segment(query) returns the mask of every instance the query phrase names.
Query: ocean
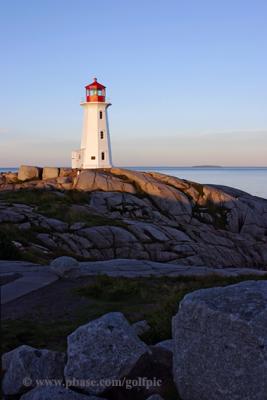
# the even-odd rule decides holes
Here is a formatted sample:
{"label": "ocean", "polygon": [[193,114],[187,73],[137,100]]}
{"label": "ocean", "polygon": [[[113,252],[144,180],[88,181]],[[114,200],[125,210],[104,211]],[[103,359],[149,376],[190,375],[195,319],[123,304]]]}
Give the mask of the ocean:
{"label": "ocean", "polygon": [[[150,171],[158,172],[173,176],[180,178],[207,184],[215,184],[233,187],[242,190],[251,194],[257,196],[267,199],[267,167],[164,167],[160,166],[158,167],[126,167],[130,169],[149,172]],[[19,169],[15,168],[0,168],[0,172],[12,171],[15,172]]]}

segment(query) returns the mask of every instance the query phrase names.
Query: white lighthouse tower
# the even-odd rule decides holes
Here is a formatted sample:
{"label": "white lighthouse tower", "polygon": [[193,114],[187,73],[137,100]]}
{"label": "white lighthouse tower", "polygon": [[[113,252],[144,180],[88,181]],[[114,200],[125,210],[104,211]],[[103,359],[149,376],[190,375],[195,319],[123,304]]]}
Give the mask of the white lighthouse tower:
{"label": "white lighthouse tower", "polygon": [[106,87],[97,82],[96,77],[93,82],[85,87],[86,91],[86,100],[80,104],[84,110],[83,129],[81,143],[81,149],[72,152],[72,168],[90,169],[101,168],[112,168],[111,147],[109,129],[107,109],[111,104],[111,103],[106,102]]}

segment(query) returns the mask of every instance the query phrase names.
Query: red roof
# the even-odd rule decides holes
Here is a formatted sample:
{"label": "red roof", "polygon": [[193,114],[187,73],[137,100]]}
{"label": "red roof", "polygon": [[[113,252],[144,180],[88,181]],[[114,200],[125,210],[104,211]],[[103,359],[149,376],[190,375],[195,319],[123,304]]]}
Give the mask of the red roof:
{"label": "red roof", "polygon": [[94,78],[94,82],[91,82],[93,83],[87,85],[87,86],[84,87],[87,89],[106,89],[104,88],[106,87],[101,84],[97,82],[97,78]]}

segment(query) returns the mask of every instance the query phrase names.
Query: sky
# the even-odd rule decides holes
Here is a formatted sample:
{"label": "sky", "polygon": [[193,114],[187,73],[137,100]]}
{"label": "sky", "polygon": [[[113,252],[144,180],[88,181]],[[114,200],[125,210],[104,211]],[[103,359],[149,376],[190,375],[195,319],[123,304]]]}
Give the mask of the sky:
{"label": "sky", "polygon": [[206,0],[101,0],[46,0],[40,1],[18,0],[0,2],[0,167],[10,167],[25,164],[69,166],[71,161],[71,151],[80,147],[83,114],[79,103],[84,95],[84,86],[96,78],[107,87],[107,95],[112,104],[109,114],[113,161],[116,166],[184,166],[208,164],[230,166],[267,166],[267,0],[226,0],[222,1]]}

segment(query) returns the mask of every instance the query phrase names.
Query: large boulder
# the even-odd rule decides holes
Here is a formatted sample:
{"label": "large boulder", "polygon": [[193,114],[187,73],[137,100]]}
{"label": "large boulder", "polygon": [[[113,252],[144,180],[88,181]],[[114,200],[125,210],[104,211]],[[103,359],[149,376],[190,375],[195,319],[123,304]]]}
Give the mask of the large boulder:
{"label": "large boulder", "polygon": [[54,179],[56,179],[59,175],[59,168],[53,167],[44,167],[43,170],[42,176],[43,180]]}
{"label": "large boulder", "polygon": [[173,319],[174,359],[173,373],[176,384],[182,400],[222,400],[229,399],[242,400],[240,399],[266,400],[267,390],[267,281],[247,281],[242,283],[220,288],[214,288],[195,291],[185,296],[180,305],[178,313]]}
{"label": "large boulder", "polygon": [[42,170],[41,168],[34,166],[21,165],[18,172],[18,179],[21,181],[23,181],[35,179],[40,179]]}
{"label": "large boulder", "polygon": [[122,378],[128,374],[136,364],[140,357],[150,351],[147,345],[141,341],[135,333],[130,325],[122,314],[118,312],[113,312],[103,316],[80,327],[70,335],[68,337],[68,361],[65,370],[65,376],[66,380],[76,379],[81,380],[91,379],[95,384],[82,389],[91,394],[98,394],[103,392],[109,385],[110,379],[118,379]]}
{"label": "large boulder", "polygon": [[52,272],[53,272],[60,277],[64,278],[71,277],[73,276],[75,272],[79,269],[79,263],[75,258],[67,256],[60,256],[62,257],[58,257],[51,262],[50,264],[50,268]]}
{"label": "large boulder", "polygon": [[27,351],[31,351],[32,349],[32,347],[27,345],[23,345],[21,346],[16,348],[11,351],[4,353],[1,358],[1,367],[3,371],[7,371],[10,365],[13,358],[18,352],[18,351],[22,352],[22,351],[26,352]]}
{"label": "large boulder", "polygon": [[2,388],[4,395],[16,395],[24,392],[37,385],[37,380],[44,379],[63,379],[63,374],[65,362],[65,354],[63,353],[52,351],[44,349],[40,350],[32,347],[23,345],[9,352],[4,354],[2,359],[3,369],[6,371],[3,379]]}
{"label": "large boulder", "polygon": [[23,395],[19,400],[105,400],[105,399],[93,396],[89,396],[79,393],[73,391],[63,387],[53,386],[46,386],[42,387],[38,387]]}
{"label": "large boulder", "polygon": [[136,191],[133,185],[129,183],[124,181],[124,180],[110,174],[105,174],[98,171],[92,170],[83,170],[76,179],[75,184],[75,189],[83,191],[93,191],[97,190],[110,191],[126,192],[131,193],[135,193]]}

